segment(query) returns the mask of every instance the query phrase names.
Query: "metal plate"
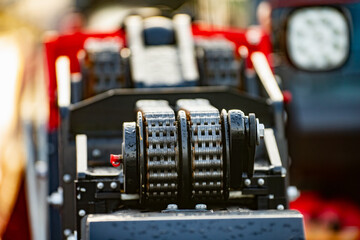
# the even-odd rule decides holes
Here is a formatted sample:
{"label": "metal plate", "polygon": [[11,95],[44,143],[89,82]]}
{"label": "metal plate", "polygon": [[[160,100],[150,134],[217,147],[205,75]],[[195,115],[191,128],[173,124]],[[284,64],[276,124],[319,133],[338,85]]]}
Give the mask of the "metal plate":
{"label": "metal plate", "polygon": [[86,217],[82,223],[82,235],[84,240],[103,239],[173,239],[171,240],[182,239],[254,239],[304,239],[303,219],[301,214],[295,211],[290,210],[280,211],[273,210],[261,211],[251,211],[239,209],[224,211],[208,211],[204,212],[188,211],[184,211],[164,213],[142,213],[138,211],[125,211],[113,214],[101,215],[90,215]]}
{"label": "metal plate", "polygon": [[239,110],[230,110],[228,113],[229,128],[230,142],[230,157],[231,161],[230,170],[230,184],[233,189],[237,189],[241,187],[242,181],[242,174],[244,171],[244,163],[247,159],[244,156],[246,146],[245,133],[245,128],[244,119],[245,117],[243,112]]}
{"label": "metal plate", "polygon": [[137,172],[138,170],[137,152],[136,135],[136,126],[135,122],[129,123],[127,122],[123,124],[123,137],[124,141],[122,145],[123,158],[124,166],[124,177],[125,175],[124,184],[124,188],[125,192],[130,194],[138,192],[139,186],[139,181]]}

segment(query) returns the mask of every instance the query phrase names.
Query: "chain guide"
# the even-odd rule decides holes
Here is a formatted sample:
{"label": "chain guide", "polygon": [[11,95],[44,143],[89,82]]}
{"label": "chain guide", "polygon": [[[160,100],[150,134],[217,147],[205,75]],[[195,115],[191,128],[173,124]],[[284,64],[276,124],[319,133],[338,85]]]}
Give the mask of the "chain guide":
{"label": "chain guide", "polygon": [[201,99],[196,99],[194,100],[180,100],[176,103],[178,108],[185,110],[189,120],[189,130],[191,154],[192,176],[192,196],[194,200],[207,199],[216,199],[223,198],[223,190],[224,186],[223,179],[223,152],[221,128],[219,110],[210,105],[210,104],[207,100]]}
{"label": "chain guide", "polygon": [[178,190],[178,169],[179,161],[178,150],[177,125],[174,112],[168,105],[169,104],[165,101],[142,100],[137,102],[137,107],[143,114],[144,119],[145,141],[145,159],[147,172],[146,177],[146,197],[150,200],[160,200],[165,199],[168,201],[172,200],[173,201],[177,200]]}

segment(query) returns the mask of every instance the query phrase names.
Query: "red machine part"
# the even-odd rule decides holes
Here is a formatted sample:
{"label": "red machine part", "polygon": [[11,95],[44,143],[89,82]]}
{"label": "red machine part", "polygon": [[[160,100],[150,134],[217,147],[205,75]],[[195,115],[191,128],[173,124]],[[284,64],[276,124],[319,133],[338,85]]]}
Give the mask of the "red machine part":
{"label": "red machine part", "polygon": [[85,41],[89,38],[100,38],[113,37],[118,36],[125,41],[124,32],[121,30],[112,33],[100,34],[77,32],[71,34],[58,36],[56,35],[46,37],[44,43],[45,41],[46,68],[47,70],[46,72],[48,81],[49,93],[50,109],[49,130],[51,131],[57,128],[59,124],[59,115],[58,111],[56,91],[57,91],[56,74],[55,63],[58,57],[63,56],[69,57],[70,61],[70,70],[71,74],[80,72],[80,67],[79,62],[77,56],[78,52],[83,49]]}
{"label": "red machine part", "polygon": [[339,223],[341,228],[348,227],[355,227],[360,228],[360,208],[353,202],[349,200],[345,199],[335,198],[337,199],[330,199],[322,197],[316,192],[302,192],[300,197],[289,205],[291,209],[295,209],[299,211],[304,215],[305,223],[310,220],[315,220],[330,224],[334,222]]}
{"label": "red machine part", "polygon": [[291,103],[292,99],[292,93],[290,91],[286,90],[282,91],[282,92],[284,99],[284,104],[287,105]]}
{"label": "red machine part", "polygon": [[[272,53],[272,46],[271,42],[270,37],[267,33],[258,26],[253,26],[247,29],[240,29],[228,28],[219,30],[214,27],[207,25],[200,24],[194,25],[192,27],[193,34],[196,39],[197,36],[202,37],[218,37],[216,36],[224,37],[229,40],[233,42],[236,46],[237,51],[241,47],[245,47],[247,50],[246,66],[250,69],[254,69],[252,63],[250,59],[251,54],[255,52],[260,52],[264,53],[268,60],[271,66],[270,54]],[[235,53],[239,56],[239,50]]]}
{"label": "red machine part", "polygon": [[[55,63],[58,57],[63,56],[67,56],[70,61],[70,70],[71,74],[80,72],[80,66],[77,56],[79,51],[83,49],[85,41],[89,38],[95,38],[118,37],[126,44],[125,32],[121,29],[117,31],[109,33],[91,33],[77,32],[70,34],[57,36],[59,35],[46,36],[45,41],[45,48],[47,71],[47,76],[49,84],[50,117],[49,122],[49,130],[51,131],[57,129],[59,122],[59,117],[56,92],[57,91],[56,74]],[[272,47],[269,35],[259,27],[251,27],[245,30],[243,29],[224,28],[220,29],[207,25],[200,25],[193,24],[192,29],[194,38],[199,37],[224,37],[234,43],[237,50],[241,47],[247,50],[248,54],[245,60],[247,68],[252,69],[253,67],[250,57],[253,52],[260,52],[264,53],[270,64],[270,55],[272,51]],[[239,56],[239,51],[236,51],[236,55]]]}
{"label": "red machine part", "polygon": [[113,167],[119,167],[122,162],[122,156],[120,155],[110,154],[110,163],[111,163]]}

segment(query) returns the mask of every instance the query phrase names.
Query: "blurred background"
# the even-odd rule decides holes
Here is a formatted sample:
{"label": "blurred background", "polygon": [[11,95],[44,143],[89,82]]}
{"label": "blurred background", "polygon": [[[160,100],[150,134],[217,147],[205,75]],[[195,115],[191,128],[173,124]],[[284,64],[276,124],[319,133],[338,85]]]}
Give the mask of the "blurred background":
{"label": "blurred background", "polygon": [[[188,13],[195,22],[203,22],[219,28],[233,28],[248,29],[260,27],[270,37],[272,44],[271,65],[286,100],[286,129],[291,160],[290,184],[300,189],[300,196],[290,206],[304,213],[307,239],[360,239],[360,181],[357,177],[360,166],[360,89],[360,2],[352,1],[318,0],[314,1],[300,0],[287,1],[283,0],[264,1],[258,0],[192,0],[186,1],[146,0],[121,1],[111,0],[47,0],[0,0],[0,209],[0,239],[42,239],[35,236],[51,236],[52,240],[62,235],[56,229],[51,232],[47,230],[52,228],[49,224],[60,223],[52,211],[47,208],[47,196],[58,189],[58,176],[48,174],[53,166],[48,162],[49,156],[57,154],[56,139],[49,144],[53,130],[49,121],[51,99],[43,43],[57,34],[63,35],[81,32],[113,32],[123,27],[125,18],[136,13],[144,17],[158,15],[170,17],[177,13]],[[31,217],[39,212],[39,218]]]}

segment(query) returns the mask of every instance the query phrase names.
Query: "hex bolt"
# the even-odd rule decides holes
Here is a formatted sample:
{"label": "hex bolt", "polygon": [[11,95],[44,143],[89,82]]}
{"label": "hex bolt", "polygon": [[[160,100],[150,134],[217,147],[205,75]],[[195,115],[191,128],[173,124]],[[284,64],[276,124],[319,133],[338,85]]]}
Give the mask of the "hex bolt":
{"label": "hex bolt", "polygon": [[205,204],[196,204],[195,207],[196,210],[206,210],[207,209],[207,205]]}
{"label": "hex bolt", "polygon": [[80,217],[81,217],[85,216],[86,212],[85,210],[81,209],[81,211],[80,209],[78,213]]}
{"label": "hex bolt", "polygon": [[288,186],[287,191],[288,198],[290,202],[294,201],[295,200],[300,196],[300,192],[297,188],[296,186]]}
{"label": "hex bolt", "polygon": [[277,205],[277,210],[284,210],[284,206],[282,204],[278,204],[280,205]]}
{"label": "hex bolt", "polygon": [[95,148],[94,150],[93,148],[92,155],[94,158],[97,158],[101,156],[101,151],[99,149]]}
{"label": "hex bolt", "polygon": [[104,184],[102,182],[98,182],[100,183],[97,183],[97,188],[99,189],[103,189],[104,188]]}
{"label": "hex bolt", "polygon": [[67,237],[70,236],[72,232],[71,231],[70,229],[65,229],[63,233],[65,234],[63,235]]}
{"label": "hex bolt", "polygon": [[177,204],[168,204],[167,206],[167,210],[177,210],[178,208]]}
{"label": "hex bolt", "polygon": [[71,179],[71,175],[69,174],[64,174],[63,177],[63,181],[66,183],[70,183]]}
{"label": "hex bolt", "polygon": [[245,179],[244,183],[246,187],[247,186],[250,186],[251,184],[251,180],[249,179]]}
{"label": "hex bolt", "polygon": [[263,186],[265,182],[263,178],[259,178],[257,182],[259,186]]}
{"label": "hex bolt", "polygon": [[111,182],[110,186],[112,189],[116,189],[118,185],[117,184],[116,182]]}

